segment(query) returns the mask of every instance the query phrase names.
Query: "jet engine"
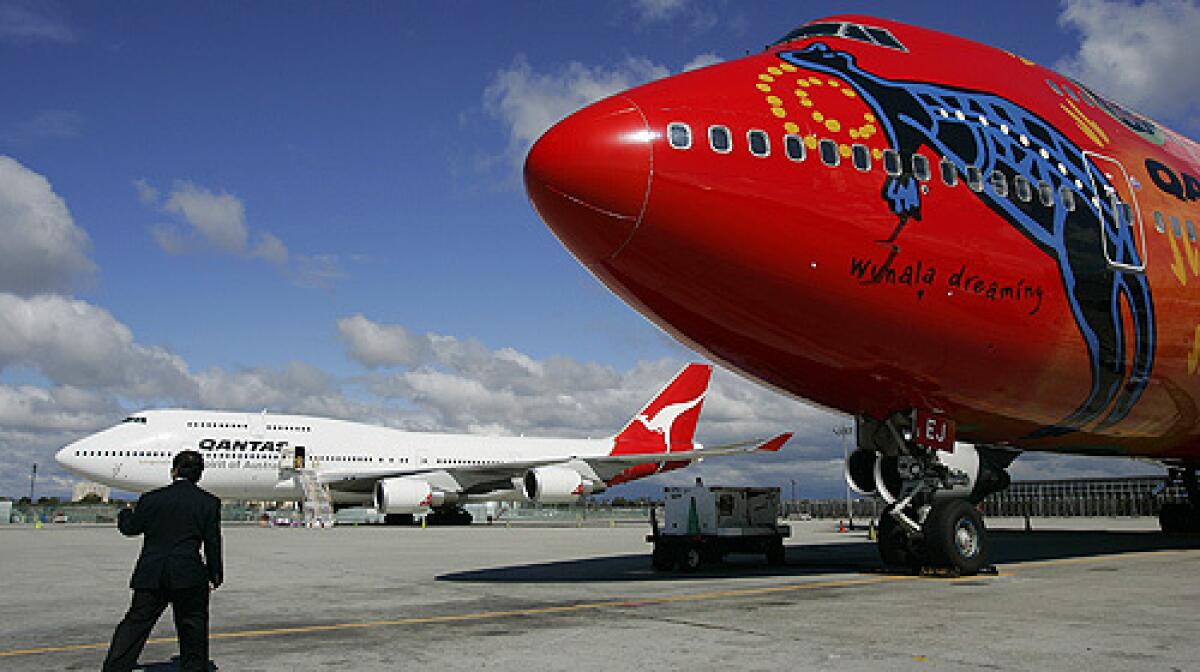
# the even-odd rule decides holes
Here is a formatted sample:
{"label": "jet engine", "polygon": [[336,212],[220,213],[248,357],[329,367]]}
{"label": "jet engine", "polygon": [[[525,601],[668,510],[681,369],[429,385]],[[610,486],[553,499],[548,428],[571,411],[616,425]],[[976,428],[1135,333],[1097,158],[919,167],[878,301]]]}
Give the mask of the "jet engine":
{"label": "jet engine", "polygon": [[533,502],[549,504],[572,503],[582,496],[593,493],[596,485],[590,480],[586,479],[578,472],[572,469],[561,467],[539,467],[527,471],[523,478],[523,492],[526,498]]}
{"label": "jet engine", "polygon": [[374,503],[377,511],[384,514],[409,514],[424,513],[436,504],[433,490],[427,481],[417,478],[390,478],[379,480],[376,484],[374,494]]}
{"label": "jet engine", "polygon": [[[974,503],[981,501],[988,495],[1006,488],[1012,480],[1006,470],[1016,456],[1015,452],[956,442],[954,452],[935,451],[934,458],[941,465],[948,468],[953,475],[964,476],[947,487],[940,487],[933,495],[938,498],[964,498]],[[850,455],[846,463],[844,473],[848,485],[861,495],[880,495],[891,502],[899,499],[902,481],[899,458],[860,448]]]}

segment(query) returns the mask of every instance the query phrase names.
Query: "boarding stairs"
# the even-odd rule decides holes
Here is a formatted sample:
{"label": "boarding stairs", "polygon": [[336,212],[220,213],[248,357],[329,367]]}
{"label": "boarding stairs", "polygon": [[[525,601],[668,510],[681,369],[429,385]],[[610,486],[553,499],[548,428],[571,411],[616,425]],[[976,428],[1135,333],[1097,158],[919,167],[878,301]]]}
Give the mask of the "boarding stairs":
{"label": "boarding stairs", "polygon": [[302,487],[303,495],[303,510],[306,527],[323,528],[334,527],[335,519],[332,499],[328,486],[321,481],[316,470],[310,467],[297,470],[295,478]]}

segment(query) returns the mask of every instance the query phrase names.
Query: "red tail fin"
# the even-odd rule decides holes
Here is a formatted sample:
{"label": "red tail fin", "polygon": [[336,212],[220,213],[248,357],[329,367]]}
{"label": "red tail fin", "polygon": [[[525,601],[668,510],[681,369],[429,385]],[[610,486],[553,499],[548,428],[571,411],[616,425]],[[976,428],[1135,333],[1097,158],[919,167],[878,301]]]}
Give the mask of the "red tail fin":
{"label": "red tail fin", "polygon": [[638,454],[683,451],[692,450],[693,438],[711,375],[712,366],[692,363],[688,365],[615,436],[613,454]]}

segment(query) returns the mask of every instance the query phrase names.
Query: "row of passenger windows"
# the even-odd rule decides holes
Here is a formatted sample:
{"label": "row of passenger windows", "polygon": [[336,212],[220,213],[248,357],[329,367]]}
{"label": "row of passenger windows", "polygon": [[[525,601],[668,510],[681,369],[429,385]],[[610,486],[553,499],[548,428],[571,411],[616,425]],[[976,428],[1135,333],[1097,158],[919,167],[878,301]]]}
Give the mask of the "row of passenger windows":
{"label": "row of passenger windows", "polygon": [[[211,422],[203,422],[197,421],[187,423],[187,427],[192,428],[211,428],[234,429],[249,429],[248,424]],[[303,426],[293,426],[267,425],[265,430],[274,431],[311,432],[311,427]],[[145,422],[144,418],[139,421]],[[127,419],[126,422],[132,421]]]}
{"label": "row of passenger windows", "polygon": [[170,452],[150,451],[98,451],[94,450],[80,451],[76,450],[73,454],[77,457],[171,457],[175,454]]}
{"label": "row of passenger windows", "polygon": [[[968,165],[963,175],[952,162],[943,159],[938,166],[939,177],[946,186],[955,187],[961,178],[973,192],[982,192],[987,185],[998,197],[1005,198],[1010,195],[1010,184],[1006,175],[996,170],[986,177],[978,167]],[[866,145],[856,144],[846,147],[831,139],[821,139],[816,143],[821,162],[830,167],[840,166],[844,158],[849,158],[856,169],[863,172],[871,171],[873,163],[872,152]],[[1031,202],[1035,196],[1042,205],[1052,208],[1055,204],[1055,189],[1046,182],[1032,183],[1025,177],[1018,175],[1012,179],[1011,193],[1018,201]],[[668,141],[674,149],[687,150],[692,147],[692,134],[690,126],[681,122],[674,122],[668,125]],[[724,126],[709,126],[708,133],[710,150],[727,155],[733,148],[731,132]],[[765,131],[754,129],[747,132],[747,146],[751,154],[758,157],[768,157],[771,152],[770,136]],[[808,147],[803,138],[794,134],[783,135],[784,153],[789,160],[800,162],[807,160]],[[915,154],[909,157],[911,173],[918,181],[927,182],[933,179],[932,167],[926,156]],[[904,174],[904,160],[895,150],[887,149],[880,154],[884,170],[890,177]],[[1063,206],[1069,211],[1075,211],[1075,193],[1066,185],[1057,190]]]}
{"label": "row of passenger windows", "polygon": [[[1171,233],[1177,238],[1182,238],[1184,228],[1186,228],[1187,238],[1192,242],[1197,242],[1198,239],[1196,227],[1191,219],[1186,219],[1181,226],[1181,220],[1176,215],[1169,215]],[[1166,233],[1168,216],[1164,216],[1162,212],[1156,211],[1153,214],[1155,228],[1158,233]]]}

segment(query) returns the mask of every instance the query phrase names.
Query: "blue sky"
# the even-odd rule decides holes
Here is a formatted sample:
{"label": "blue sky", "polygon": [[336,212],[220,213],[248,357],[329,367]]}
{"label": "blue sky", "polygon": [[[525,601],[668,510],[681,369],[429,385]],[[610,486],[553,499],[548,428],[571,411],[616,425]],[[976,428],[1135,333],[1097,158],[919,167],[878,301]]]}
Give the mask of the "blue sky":
{"label": "blue sky", "polygon": [[[654,0],[601,2],[287,3],[35,2],[0,0],[0,216],[0,331],[18,335],[0,339],[0,494],[19,493],[32,460],[44,463],[66,441],[111,423],[129,409],[166,405],[291,410],[425,429],[486,432],[594,435],[613,430],[690,355],[609,294],[564,251],[533,213],[520,186],[519,165],[526,148],[546,124],[599,96],[700,63],[736,58],[815,18],[832,13],[829,3]],[[1197,127],[1194,101],[1177,93],[1198,90],[1195,40],[1200,14],[1194,2],[1081,0],[1067,3],[840,2],[836,11],[881,15],[974,38],[1071,71],[1092,85],[1194,136]],[[716,472],[726,477],[781,483],[799,472],[819,493],[836,491],[836,445],[828,431],[838,420],[723,374],[702,422],[710,443],[791,428],[801,432],[797,455]],[[1040,474],[1062,475],[1122,472],[1127,465],[1042,458]],[[1145,42],[1169,47],[1142,53],[1124,47]],[[51,468],[49,489],[67,482]]]}

